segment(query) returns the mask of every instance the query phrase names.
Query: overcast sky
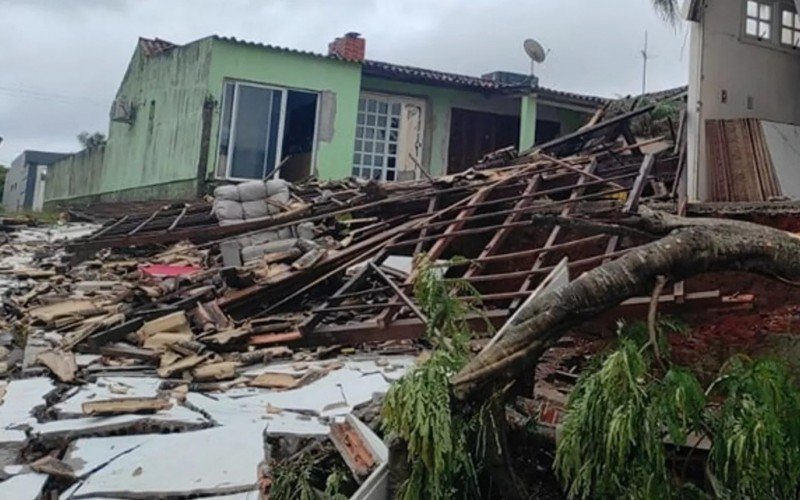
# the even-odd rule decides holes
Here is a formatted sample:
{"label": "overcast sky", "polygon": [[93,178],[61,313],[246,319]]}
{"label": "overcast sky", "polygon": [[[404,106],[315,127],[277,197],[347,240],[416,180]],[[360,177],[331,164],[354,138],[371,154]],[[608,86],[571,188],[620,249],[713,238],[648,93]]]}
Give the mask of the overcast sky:
{"label": "overcast sky", "polygon": [[157,37],[184,44],[212,33],[324,53],[329,41],[347,31],[359,31],[367,40],[367,58],[476,75],[500,69],[527,73],[530,65],[520,46],[525,38],[535,37],[550,51],[547,61],[536,69],[541,85],[558,89],[604,96],[628,95],[641,89],[642,57],[645,29],[649,32],[650,61],[648,75],[648,90],[658,90],[687,84],[688,51],[685,25],[674,28],[659,20],[647,0],[0,0],[0,138],[0,164],[7,164],[25,148],[67,152],[79,149],[75,136],[82,131],[107,131],[108,110],[139,36]]}

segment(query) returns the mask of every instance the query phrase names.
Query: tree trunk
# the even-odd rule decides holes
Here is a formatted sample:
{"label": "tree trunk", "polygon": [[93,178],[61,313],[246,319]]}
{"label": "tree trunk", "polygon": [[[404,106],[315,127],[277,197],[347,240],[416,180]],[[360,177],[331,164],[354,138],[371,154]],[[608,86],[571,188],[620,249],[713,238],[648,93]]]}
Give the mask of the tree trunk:
{"label": "tree trunk", "polygon": [[646,232],[661,238],[635,249],[618,259],[602,265],[576,279],[559,291],[543,295],[521,311],[516,320],[496,344],[472,360],[452,381],[456,396],[460,398],[477,397],[489,382],[499,384],[512,379],[536,363],[543,352],[553,345],[566,331],[618,305],[632,296],[645,295],[652,289],[657,277],[663,275],[671,281],[678,281],[700,273],[718,271],[744,271],[795,281],[800,277],[800,238],[787,232],[752,223],[722,219],[680,217],[642,207],[639,213],[617,222],[618,226]]}

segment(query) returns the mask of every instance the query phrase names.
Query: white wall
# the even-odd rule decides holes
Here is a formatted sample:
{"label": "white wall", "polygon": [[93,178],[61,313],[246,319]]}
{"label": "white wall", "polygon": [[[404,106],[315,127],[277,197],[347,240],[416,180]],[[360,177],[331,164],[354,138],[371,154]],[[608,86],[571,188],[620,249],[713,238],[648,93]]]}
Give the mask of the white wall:
{"label": "white wall", "polygon": [[[800,124],[800,51],[761,42],[745,36],[743,29],[745,16],[746,0],[705,0],[705,9],[701,10],[700,25],[692,27],[690,56],[689,129],[690,137],[697,142],[692,145],[690,140],[689,171],[690,198],[706,199],[709,192],[705,166],[704,120],[711,119],[757,118],[779,123]],[[776,2],[772,2],[774,9],[773,37],[779,41],[781,8],[785,7],[794,10],[793,2]],[[723,90],[728,96],[723,103]]]}

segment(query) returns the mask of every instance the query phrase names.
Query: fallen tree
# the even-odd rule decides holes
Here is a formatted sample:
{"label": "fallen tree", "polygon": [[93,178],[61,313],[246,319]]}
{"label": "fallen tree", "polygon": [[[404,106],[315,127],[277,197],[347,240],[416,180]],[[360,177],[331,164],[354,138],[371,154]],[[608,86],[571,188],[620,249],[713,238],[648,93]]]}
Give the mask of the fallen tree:
{"label": "fallen tree", "polygon": [[680,217],[642,207],[638,213],[622,217],[610,224],[587,221],[581,223],[602,227],[608,232],[619,234],[628,232],[640,235],[644,233],[658,239],[634,249],[618,259],[600,266],[576,279],[560,290],[543,295],[526,306],[497,342],[472,360],[451,380],[456,398],[465,399],[482,397],[490,389],[511,380],[538,361],[539,357],[570,329],[618,305],[628,298],[649,293],[661,275],[672,281],[678,281],[701,273],[723,271],[746,271],[792,282],[800,279],[800,238],[790,233],[753,223],[723,219]]}

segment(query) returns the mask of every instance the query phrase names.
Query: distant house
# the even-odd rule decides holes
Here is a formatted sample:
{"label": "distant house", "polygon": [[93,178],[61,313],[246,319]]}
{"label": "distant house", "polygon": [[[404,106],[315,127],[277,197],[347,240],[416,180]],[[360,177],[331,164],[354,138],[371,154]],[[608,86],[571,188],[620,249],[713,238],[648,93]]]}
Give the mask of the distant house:
{"label": "distant house", "polygon": [[26,150],[13,160],[6,175],[3,194],[3,205],[6,211],[15,212],[25,210],[39,211],[43,208],[45,187],[45,178],[48,166],[69,155],[62,153],[58,153]]}
{"label": "distant house", "polygon": [[71,156],[55,164],[48,173],[46,197],[48,203],[194,198],[207,192],[209,183],[279,176],[293,182],[315,175],[326,180],[351,176],[389,180],[418,178],[421,168],[434,175],[464,170],[489,152],[510,145],[523,149],[579,128],[604,99],[541,88],[529,76],[502,72],[475,77],[365,60],[365,40],[352,32],[331,43],[327,56],[213,35],[181,46],[159,39],[140,39],[112,106],[107,145]]}
{"label": "distant house", "polygon": [[690,24],[690,74],[688,104],[688,167],[687,185],[689,199],[725,201],[761,201],[777,197],[800,199],[800,50],[800,20],[796,3],[784,0],[686,0],[685,15]]}

